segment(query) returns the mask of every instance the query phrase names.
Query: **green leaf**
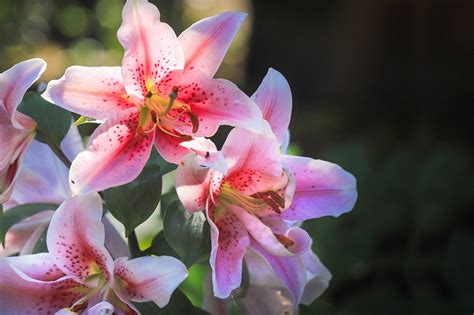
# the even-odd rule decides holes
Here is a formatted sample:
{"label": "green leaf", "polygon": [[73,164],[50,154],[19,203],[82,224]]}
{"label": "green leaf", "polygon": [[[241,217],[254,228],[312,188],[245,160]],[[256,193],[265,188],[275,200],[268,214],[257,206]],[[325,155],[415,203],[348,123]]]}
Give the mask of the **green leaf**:
{"label": "green leaf", "polygon": [[32,254],[48,252],[47,244],[46,240],[47,236],[47,232],[48,228],[45,228],[40,237],[36,243],[35,246],[32,251]]}
{"label": "green leaf", "polygon": [[162,229],[155,237],[152,242],[152,243],[149,248],[148,248],[142,253],[145,255],[153,255],[160,256],[164,255],[167,256],[171,256],[179,259],[180,257],[168,243],[165,237],[164,232]]}
{"label": "green leaf", "polygon": [[156,151],[157,150],[152,150],[149,160],[148,159],[148,164],[152,165],[156,165],[159,166],[161,174],[164,175],[176,169],[178,165],[170,163],[164,160]]}
{"label": "green leaf", "polygon": [[158,315],[162,314],[164,315],[175,314],[198,315],[208,314],[208,313],[194,306],[191,302],[182,291],[178,289],[173,294],[168,304],[164,308],[160,308],[152,302],[142,303],[134,303],[137,308],[141,313],[143,315]]}
{"label": "green leaf", "polygon": [[0,219],[0,241],[3,245],[5,241],[5,236],[8,230],[15,224],[33,215],[42,211],[49,210],[56,210],[59,205],[55,204],[41,203],[33,203],[21,205],[11,208],[3,214],[3,215]]}
{"label": "green leaf", "polygon": [[179,199],[178,197],[175,189],[172,189],[172,190],[162,195],[161,199],[160,210],[160,214],[162,221],[164,217],[166,212],[166,211],[171,204]]}
{"label": "green leaf", "polygon": [[193,264],[208,260],[210,251],[210,228],[203,212],[192,213],[186,210],[179,201],[175,201],[170,205],[166,211],[163,224],[164,228],[164,233],[167,241],[170,245],[179,255],[184,264],[189,267]]}
{"label": "green leaf", "polygon": [[25,95],[19,108],[20,111],[34,119],[37,124],[37,131],[36,138],[37,140],[47,144],[52,142],[59,145],[68,132],[71,125],[72,119],[71,113],[58,106],[52,104],[48,102],[35,92],[27,92]]}
{"label": "green leaf", "polygon": [[154,165],[147,165],[135,180],[127,184],[120,186],[111,188],[104,191],[104,199],[111,214],[125,226],[127,238],[135,228],[150,217],[157,207],[160,200],[161,194],[162,179],[159,166]]}

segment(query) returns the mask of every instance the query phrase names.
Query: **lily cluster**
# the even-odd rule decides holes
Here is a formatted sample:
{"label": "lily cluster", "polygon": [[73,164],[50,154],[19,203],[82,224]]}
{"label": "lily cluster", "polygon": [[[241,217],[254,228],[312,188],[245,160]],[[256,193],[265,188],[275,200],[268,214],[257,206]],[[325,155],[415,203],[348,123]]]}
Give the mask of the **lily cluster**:
{"label": "lily cluster", "polygon": [[[65,156],[73,162],[69,170],[44,144],[34,140],[36,125],[34,120],[16,110],[25,92],[43,73],[47,64],[39,58],[25,61],[0,74],[0,203],[7,212],[16,206],[31,203],[56,204],[12,226],[7,233],[0,260],[0,314],[140,314],[133,302],[153,302],[161,308],[167,304],[173,292],[187,276],[186,266],[173,256],[146,256],[129,259],[123,240],[111,226],[104,214],[100,191],[128,183],[136,179],[149,159],[154,146],[164,160],[177,165],[175,188],[180,201],[189,212],[204,212],[210,227],[211,249],[209,261],[212,271],[207,285],[205,308],[215,314],[241,287],[244,269],[248,271],[250,281],[247,297],[237,299],[242,311],[249,314],[280,314],[294,312],[300,303],[311,304],[327,287],[332,276],[312,250],[312,238],[300,227],[303,221],[324,216],[338,216],[353,209],[357,196],[355,178],[336,164],[287,154],[292,106],[291,90],[285,78],[276,70],[270,69],[255,93],[249,97],[230,81],[213,78],[246,15],[241,12],[227,12],[199,21],[177,36],[168,24],[161,22],[159,10],[146,0],[126,0],[117,36],[125,51],[121,67],[69,67],[62,78],[50,82],[42,95],[45,100],[100,124],[91,135],[85,149],[76,128],[72,127],[60,145]],[[222,124],[233,127],[220,151],[210,139]],[[33,247],[46,230],[47,252],[32,255]]]}

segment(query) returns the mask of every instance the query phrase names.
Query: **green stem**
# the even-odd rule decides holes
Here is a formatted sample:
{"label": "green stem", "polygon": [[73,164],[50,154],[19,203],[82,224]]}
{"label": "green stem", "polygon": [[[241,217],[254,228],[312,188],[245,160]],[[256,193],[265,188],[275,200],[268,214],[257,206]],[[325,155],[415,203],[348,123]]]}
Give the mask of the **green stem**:
{"label": "green stem", "polygon": [[60,146],[53,141],[45,134],[39,129],[36,129],[37,133],[41,134],[46,142],[46,144],[50,147],[53,152],[68,169],[71,167],[71,163],[67,157],[61,149]]}
{"label": "green stem", "polygon": [[137,237],[135,230],[132,230],[132,231],[128,237],[128,243],[130,254],[132,259],[138,257],[142,256],[142,253],[139,247],[139,245]]}

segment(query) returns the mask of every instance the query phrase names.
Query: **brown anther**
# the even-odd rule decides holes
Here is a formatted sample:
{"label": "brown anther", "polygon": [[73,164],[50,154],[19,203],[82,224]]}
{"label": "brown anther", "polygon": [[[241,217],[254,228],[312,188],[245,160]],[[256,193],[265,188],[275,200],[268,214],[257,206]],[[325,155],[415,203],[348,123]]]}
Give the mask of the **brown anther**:
{"label": "brown anther", "polygon": [[285,248],[288,248],[294,245],[294,241],[287,237],[283,235],[274,233],[275,237],[277,238],[279,242],[283,244]]}
{"label": "brown anther", "polygon": [[78,304],[74,306],[70,309],[72,312],[76,312],[78,313],[85,310],[87,307],[87,303],[80,303],[82,304]]}
{"label": "brown anther", "polygon": [[276,213],[281,214],[281,211],[279,205],[273,200],[269,198],[266,198],[262,199],[265,203],[269,205]]}
{"label": "brown anther", "polygon": [[155,122],[155,125],[158,121],[157,113],[153,110],[150,111],[151,118],[154,124]]}
{"label": "brown anther", "polygon": [[276,202],[280,207],[280,208],[284,208],[285,206],[285,199],[276,192],[274,191],[269,191],[267,192],[266,192],[272,200]]}
{"label": "brown anther", "polygon": [[151,98],[153,94],[151,91],[148,91],[146,95],[146,98]]}
{"label": "brown anther", "polygon": [[195,133],[198,131],[199,127],[199,120],[197,116],[190,111],[187,112],[187,113],[191,121],[192,127],[192,132]]}

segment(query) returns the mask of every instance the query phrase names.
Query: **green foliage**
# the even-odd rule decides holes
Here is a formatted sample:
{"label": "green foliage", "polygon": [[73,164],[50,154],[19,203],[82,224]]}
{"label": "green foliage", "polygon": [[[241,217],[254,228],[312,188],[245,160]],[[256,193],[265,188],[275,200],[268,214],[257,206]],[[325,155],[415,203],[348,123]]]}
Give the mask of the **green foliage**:
{"label": "green foliage", "polygon": [[165,237],[164,232],[163,230],[156,235],[151,244],[149,248],[148,248],[142,253],[145,255],[153,255],[160,256],[164,255],[167,256],[171,256],[179,259],[180,258],[178,254],[176,252],[168,243]]}
{"label": "green foliage", "polygon": [[47,227],[42,233],[35,245],[32,251],[32,254],[48,252],[47,243],[46,241],[47,237]]}
{"label": "green foliage", "polygon": [[150,165],[155,165],[159,166],[161,174],[165,175],[174,170],[177,168],[177,165],[168,162],[163,159],[156,151],[157,150],[152,150],[148,163]]}
{"label": "green foliage", "polygon": [[200,309],[195,307],[182,291],[178,289],[172,295],[169,303],[165,307],[161,309],[152,302],[144,303],[135,303],[135,305],[138,309],[143,315],[177,314],[196,315],[203,315],[208,313]]}
{"label": "green foliage", "polygon": [[162,179],[159,166],[151,164],[145,166],[143,170],[135,180],[127,184],[105,190],[103,195],[108,209],[114,217],[120,221],[125,227],[125,232],[127,237],[139,225],[148,219],[157,207],[160,200],[161,194]]}
{"label": "green foliage", "polygon": [[25,95],[19,107],[19,110],[34,119],[37,124],[37,128],[36,140],[47,144],[51,144],[59,145],[69,130],[73,116],[67,111],[58,106],[52,104],[43,99],[38,93],[32,92],[25,93]]}
{"label": "green foliage", "polygon": [[210,251],[210,227],[205,217],[204,213],[200,212],[192,213],[186,210],[179,201],[175,201],[169,205],[166,211],[163,224],[164,228],[164,234],[168,243],[179,255],[184,264],[189,267],[194,264],[208,260]]}
{"label": "green foliage", "polygon": [[54,204],[42,203],[32,203],[30,204],[25,204],[14,207],[5,212],[1,218],[0,216],[0,243],[4,244],[7,231],[15,224],[42,211],[49,210],[53,210],[57,209],[58,205]]}

